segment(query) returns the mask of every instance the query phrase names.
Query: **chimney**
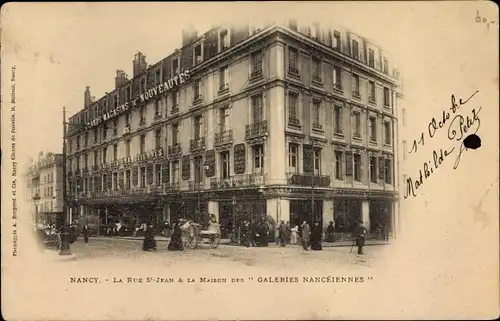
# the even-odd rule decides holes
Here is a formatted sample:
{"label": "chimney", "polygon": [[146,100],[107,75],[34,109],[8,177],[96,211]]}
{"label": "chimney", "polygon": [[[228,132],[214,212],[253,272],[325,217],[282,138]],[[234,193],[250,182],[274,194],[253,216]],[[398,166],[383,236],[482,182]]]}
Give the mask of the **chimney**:
{"label": "chimney", "polygon": [[134,78],[138,75],[142,73],[147,69],[146,56],[144,55],[139,51],[137,54],[135,54],[133,62],[133,76]]}
{"label": "chimney", "polygon": [[119,88],[120,87],[125,84],[128,80],[127,76],[123,70],[118,70],[116,71],[115,84],[115,89]]}
{"label": "chimney", "polygon": [[197,38],[197,32],[191,24],[182,30],[182,47],[186,46],[188,44]]}
{"label": "chimney", "polygon": [[84,95],[84,108],[88,108],[92,103],[91,95],[90,90],[90,86],[86,86],[86,89]]}

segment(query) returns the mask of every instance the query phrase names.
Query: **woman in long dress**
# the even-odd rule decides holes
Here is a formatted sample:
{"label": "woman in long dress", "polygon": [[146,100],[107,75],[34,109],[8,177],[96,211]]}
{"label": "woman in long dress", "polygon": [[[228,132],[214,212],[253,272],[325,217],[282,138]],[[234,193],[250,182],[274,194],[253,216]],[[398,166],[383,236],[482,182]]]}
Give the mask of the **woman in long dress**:
{"label": "woman in long dress", "polygon": [[171,239],[168,245],[168,250],[170,251],[174,251],[183,250],[182,232],[181,227],[179,222],[175,222],[173,226],[173,233],[172,231]]}
{"label": "woman in long dress", "polygon": [[292,228],[291,231],[290,243],[293,244],[297,244],[298,229],[298,225],[294,225],[296,226]]}

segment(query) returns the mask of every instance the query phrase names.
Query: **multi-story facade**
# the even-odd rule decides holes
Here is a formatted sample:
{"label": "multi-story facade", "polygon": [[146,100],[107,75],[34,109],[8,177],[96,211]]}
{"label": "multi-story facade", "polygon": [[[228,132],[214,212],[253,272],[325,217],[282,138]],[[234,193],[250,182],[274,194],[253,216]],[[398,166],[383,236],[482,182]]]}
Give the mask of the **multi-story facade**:
{"label": "multi-story facade", "polygon": [[282,25],[258,26],[219,26],[199,36],[193,31],[184,31],[182,47],[160,62],[148,67],[144,55],[138,53],[134,60],[133,78],[129,80],[122,70],[117,72],[115,89],[98,100],[91,98],[89,86],[85,93],[85,108],[70,118],[68,145],[68,170],[70,199],[77,198],[78,214],[98,213],[105,220],[125,215],[148,216],[169,220],[188,215],[199,209],[217,215],[224,230],[231,230],[235,217],[268,214],[276,220],[299,224],[305,220],[334,221],[339,231],[352,228],[356,222],[364,221],[367,226],[395,222],[397,193],[395,166],[396,141],[394,101],[396,85],[388,54],[365,39],[345,29],[292,22]]}
{"label": "multi-story facade", "polygon": [[29,166],[26,177],[28,190],[26,194],[27,195],[29,204],[32,204],[31,213],[37,213],[33,199],[34,195],[39,197],[39,199],[37,223],[46,222],[55,222],[63,212],[63,197],[62,193],[63,189],[63,154],[47,153],[44,157],[43,153],[40,153],[38,159]]}

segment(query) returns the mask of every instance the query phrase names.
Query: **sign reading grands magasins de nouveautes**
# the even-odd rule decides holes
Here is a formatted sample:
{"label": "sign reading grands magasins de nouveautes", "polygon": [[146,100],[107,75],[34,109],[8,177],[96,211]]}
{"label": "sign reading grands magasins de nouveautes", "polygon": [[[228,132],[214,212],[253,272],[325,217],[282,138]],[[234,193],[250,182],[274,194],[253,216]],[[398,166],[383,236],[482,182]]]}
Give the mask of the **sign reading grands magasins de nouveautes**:
{"label": "sign reading grands magasins de nouveautes", "polygon": [[149,100],[167,92],[185,82],[189,79],[191,71],[187,70],[182,72],[170,79],[142,93],[138,96],[133,99],[94,119],[86,124],[87,129],[91,127],[94,127],[107,120],[116,116],[141,103],[147,102]]}

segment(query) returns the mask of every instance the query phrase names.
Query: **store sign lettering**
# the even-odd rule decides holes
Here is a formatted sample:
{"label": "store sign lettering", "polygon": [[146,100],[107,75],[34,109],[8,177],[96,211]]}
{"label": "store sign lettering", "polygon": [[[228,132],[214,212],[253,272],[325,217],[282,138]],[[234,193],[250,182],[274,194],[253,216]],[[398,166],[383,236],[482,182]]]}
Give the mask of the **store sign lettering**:
{"label": "store sign lettering", "polygon": [[143,161],[151,159],[161,158],[164,156],[163,149],[159,149],[149,152],[145,153],[141,153],[137,154],[135,160],[138,161]]}
{"label": "store sign lettering", "polygon": [[190,77],[190,72],[191,71],[187,70],[180,73],[167,81],[152,88],[142,93],[136,98],[117,107],[109,112],[104,114],[89,122],[85,125],[87,129],[94,127],[130,109],[141,103],[147,102],[149,100],[159,95],[166,93],[172,89],[186,82]]}

